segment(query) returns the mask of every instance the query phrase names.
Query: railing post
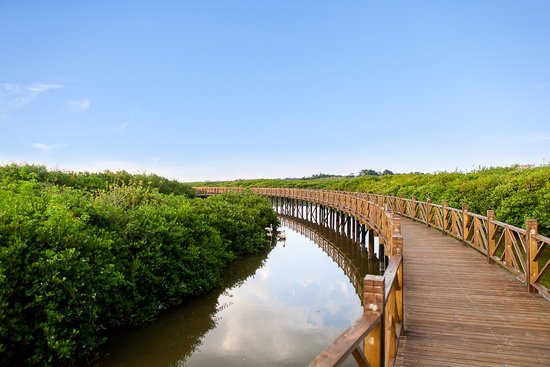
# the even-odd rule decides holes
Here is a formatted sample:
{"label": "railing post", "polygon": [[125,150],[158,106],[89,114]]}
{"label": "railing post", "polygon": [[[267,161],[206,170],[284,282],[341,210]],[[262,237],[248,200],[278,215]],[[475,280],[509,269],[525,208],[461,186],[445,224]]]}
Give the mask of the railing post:
{"label": "railing post", "polygon": [[496,242],[494,238],[495,232],[495,224],[491,222],[495,219],[495,214],[494,210],[488,210],[487,213],[487,229],[488,233],[487,244],[487,259],[489,263],[493,263],[494,262],[492,258],[492,256],[495,250]]}
{"label": "railing post", "polygon": [[429,228],[430,224],[429,218],[431,211],[431,199],[429,198],[427,198],[426,203],[426,226],[428,226]]}
{"label": "railing post", "polygon": [[384,366],[384,309],[385,287],[384,276],[366,275],[364,279],[363,303],[364,305],[364,313],[381,313],[380,322],[365,338],[363,351],[368,362],[371,367],[379,367]]}
{"label": "railing post", "polygon": [[447,205],[447,200],[442,200],[442,217],[443,215],[442,222],[442,230],[445,234],[447,231],[447,216],[448,212]]}
{"label": "railing post", "polygon": [[417,207],[416,200],[416,196],[412,196],[411,207],[411,219],[415,220],[416,218],[416,205]]}
{"label": "railing post", "polygon": [[469,219],[468,212],[468,204],[464,203],[462,205],[462,210],[463,228],[462,232],[463,236],[463,240],[465,243],[467,239],[469,234],[468,231],[468,217]]}
{"label": "railing post", "polygon": [[538,261],[533,260],[538,250],[538,245],[536,237],[538,233],[538,225],[537,220],[531,220],[526,220],[526,230],[527,236],[526,255],[527,259],[526,260],[527,267],[526,272],[526,280],[527,288],[529,292],[535,292],[534,281],[537,277],[539,272]]}

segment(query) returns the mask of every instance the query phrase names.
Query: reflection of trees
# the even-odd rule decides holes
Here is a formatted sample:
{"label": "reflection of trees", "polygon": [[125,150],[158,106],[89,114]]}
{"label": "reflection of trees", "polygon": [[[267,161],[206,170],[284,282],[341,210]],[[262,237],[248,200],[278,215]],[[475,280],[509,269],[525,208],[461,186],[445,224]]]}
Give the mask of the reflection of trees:
{"label": "reflection of trees", "polygon": [[215,314],[219,311],[218,298],[225,290],[242,284],[246,279],[255,274],[256,270],[262,266],[273,247],[263,253],[239,259],[228,265],[223,274],[223,284],[208,294],[186,300],[182,305],[172,308],[164,313],[152,324],[143,327],[125,331],[118,336],[114,336],[106,348],[106,353],[118,351],[104,360],[103,366],[174,366],[188,357],[200,347],[202,337],[210,330],[216,327]]}
{"label": "reflection of trees", "polygon": [[[271,249],[264,253],[240,259],[229,265],[225,270],[223,276],[224,281],[222,285],[208,294],[187,300],[181,305],[173,308],[164,313],[152,325],[125,331],[118,336],[113,337],[105,351],[117,351],[105,360],[103,366],[182,366],[190,355],[200,347],[202,338],[207,332],[216,327],[216,313],[228,305],[218,305],[218,298],[227,289],[239,286],[258,271],[267,258]],[[323,226],[301,219],[284,216],[280,216],[282,224],[294,230],[315,242],[346,274],[358,295],[362,292],[362,280],[367,273],[379,274],[379,264],[377,259],[369,261],[367,252],[361,249],[359,244],[345,235]]]}
{"label": "reflection of trees", "polygon": [[353,286],[360,300],[362,300],[363,280],[366,274],[379,274],[380,270],[379,261],[375,258],[371,260],[368,259],[368,253],[356,242],[346,235],[333,230],[319,224],[313,223],[304,219],[284,215],[280,215],[281,224],[289,228],[310,239],[330,257],[344,272]]}

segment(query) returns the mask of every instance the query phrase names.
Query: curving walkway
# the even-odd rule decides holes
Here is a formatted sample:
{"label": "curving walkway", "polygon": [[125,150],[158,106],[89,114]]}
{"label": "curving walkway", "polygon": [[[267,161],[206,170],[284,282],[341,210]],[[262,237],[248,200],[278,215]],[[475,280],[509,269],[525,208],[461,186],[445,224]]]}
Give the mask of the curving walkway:
{"label": "curving walkway", "polygon": [[400,340],[395,366],[550,366],[550,303],[537,294],[527,293],[524,284],[520,282],[510,273],[496,265],[489,265],[485,257],[470,247],[436,230],[404,218],[402,222],[402,232],[405,244],[404,254],[405,319],[407,332]]}

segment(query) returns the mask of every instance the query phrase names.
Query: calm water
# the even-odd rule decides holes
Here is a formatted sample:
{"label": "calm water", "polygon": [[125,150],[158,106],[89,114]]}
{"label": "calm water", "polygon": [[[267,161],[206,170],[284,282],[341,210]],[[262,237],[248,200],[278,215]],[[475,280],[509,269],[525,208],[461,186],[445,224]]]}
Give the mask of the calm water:
{"label": "calm water", "polygon": [[[284,227],[287,237],[286,242],[278,242],[269,253],[240,260],[231,265],[225,273],[225,287],[166,312],[153,324],[126,332],[113,338],[107,348],[108,357],[104,360],[104,366],[285,366],[307,365],[317,354],[325,348],[361,314],[362,310],[357,291],[339,265],[322,250],[320,246],[294,230]],[[362,252],[348,239],[337,236],[334,232],[315,226],[313,231],[299,225],[298,231],[316,235],[317,242],[320,236],[333,242],[331,253],[340,253],[351,259],[344,268],[360,277],[369,272],[374,273],[378,272],[378,263],[367,259],[366,252]],[[301,221],[286,224],[295,228]]]}

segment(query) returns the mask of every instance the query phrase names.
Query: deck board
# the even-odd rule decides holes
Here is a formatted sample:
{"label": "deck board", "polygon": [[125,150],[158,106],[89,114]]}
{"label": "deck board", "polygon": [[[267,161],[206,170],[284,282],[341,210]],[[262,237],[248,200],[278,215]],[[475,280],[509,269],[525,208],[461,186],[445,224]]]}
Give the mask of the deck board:
{"label": "deck board", "polygon": [[400,340],[395,366],[550,366],[550,303],[539,295],[526,292],[526,287],[510,273],[496,265],[487,263],[486,258],[474,249],[436,230],[404,218],[402,222],[402,232],[404,239],[404,271],[406,334]]}

